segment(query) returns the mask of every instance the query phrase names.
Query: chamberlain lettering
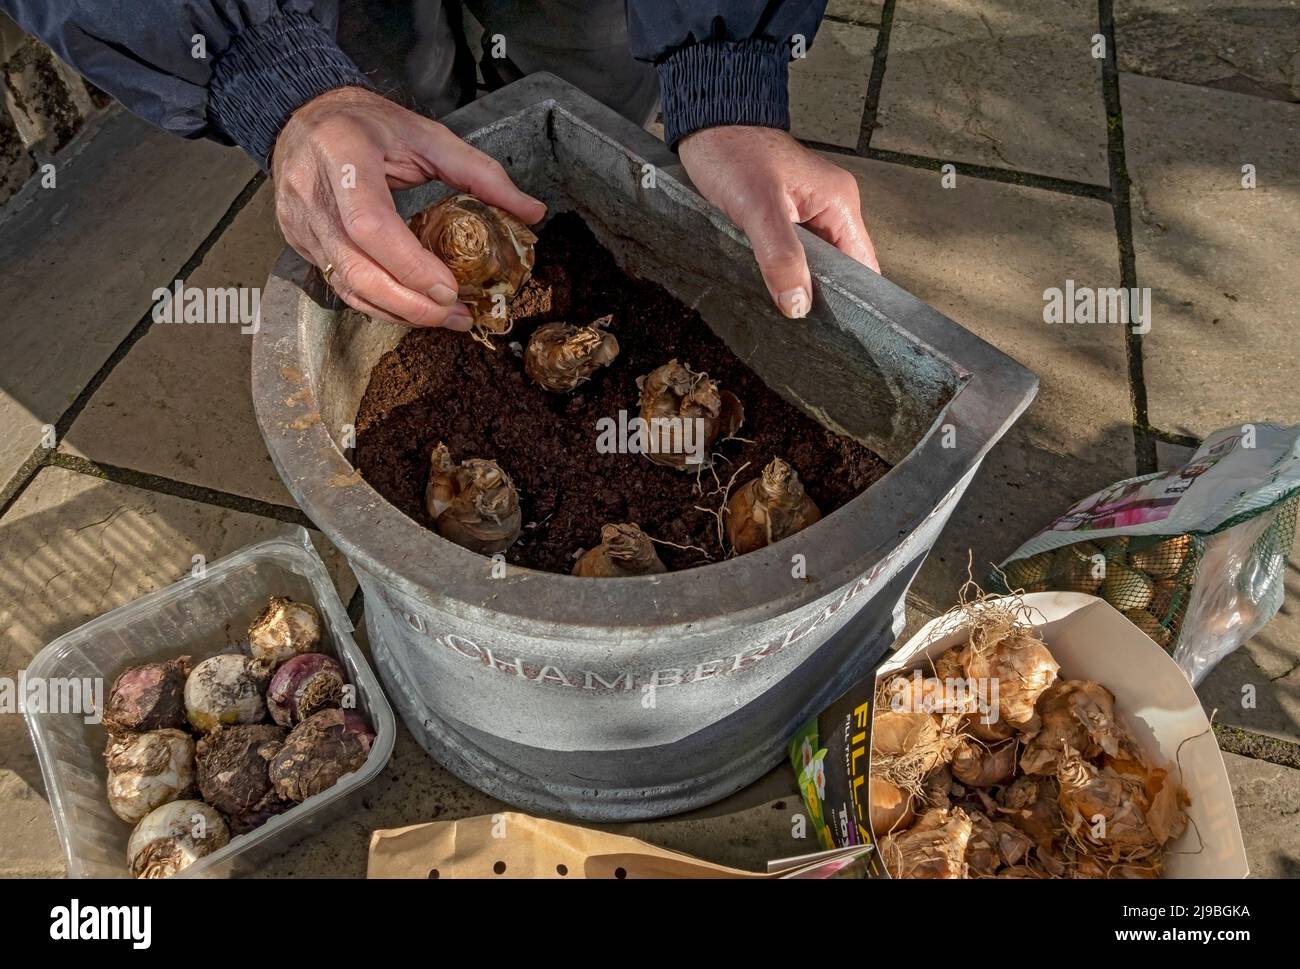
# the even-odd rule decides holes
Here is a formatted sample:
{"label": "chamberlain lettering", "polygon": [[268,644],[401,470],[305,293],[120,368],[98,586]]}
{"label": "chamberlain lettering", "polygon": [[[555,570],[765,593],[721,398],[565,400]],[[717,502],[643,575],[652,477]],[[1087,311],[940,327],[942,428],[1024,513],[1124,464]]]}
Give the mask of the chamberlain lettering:
{"label": "chamberlain lettering", "polygon": [[[811,634],[832,618],[876,580],[878,572],[874,571],[849,587],[841,597],[818,613],[802,620],[785,632],[758,646],[682,668],[661,668],[642,673],[624,670],[618,672],[564,669],[550,664],[542,665],[530,664],[520,658],[500,655],[490,647],[453,633],[432,636],[433,642],[487,668],[523,679],[565,687],[596,691],[625,692],[648,686],[656,689],[690,684],[741,671],[776,654]],[[430,635],[424,619],[408,611],[400,611],[400,615],[410,628],[421,634]]]}

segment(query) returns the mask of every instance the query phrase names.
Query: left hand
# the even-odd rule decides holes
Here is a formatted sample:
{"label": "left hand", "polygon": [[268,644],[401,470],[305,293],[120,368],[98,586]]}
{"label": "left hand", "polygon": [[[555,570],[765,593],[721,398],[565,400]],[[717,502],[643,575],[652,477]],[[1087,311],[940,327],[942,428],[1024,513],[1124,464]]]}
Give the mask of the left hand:
{"label": "left hand", "polygon": [[879,263],[862,219],[857,182],[851,174],[802,146],[788,133],[768,127],[723,126],[698,130],[682,139],[677,147],[681,162],[698,190],[747,234],[770,294],[782,313],[791,319],[805,316],[811,307],[811,280],[805,254],[793,227],[802,224],[846,254],[879,273]]}

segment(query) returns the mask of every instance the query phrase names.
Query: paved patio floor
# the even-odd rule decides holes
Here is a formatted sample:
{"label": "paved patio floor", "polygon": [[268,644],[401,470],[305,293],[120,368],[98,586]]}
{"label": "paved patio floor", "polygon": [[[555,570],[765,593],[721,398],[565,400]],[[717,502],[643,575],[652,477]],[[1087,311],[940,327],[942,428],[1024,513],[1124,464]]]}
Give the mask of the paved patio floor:
{"label": "paved patio floor", "polygon": [[[1294,0],[1233,0],[1210,11],[1192,0],[836,0],[809,57],[793,67],[794,133],[855,174],[885,274],[1040,374],[1039,399],[991,454],[912,590],[912,626],[950,605],[973,552],[979,574],[1077,499],[1114,480],[1178,462],[1211,430],[1246,421],[1300,422],[1293,375],[1300,352],[1300,10]],[[0,211],[0,274],[5,292],[0,361],[0,676],[14,676],[53,637],[183,575],[197,553],[212,559],[281,529],[307,524],[270,465],[253,417],[248,378],[250,339],[235,328],[152,324],[151,292],[180,278],[192,286],[260,286],[281,247],[268,184],[237,151],[166,138],[120,112],[108,114],[61,164],[59,188]],[[1255,876],[1300,877],[1300,571],[1291,566],[1291,601],[1265,631],[1219,666],[1199,692],[1216,717]],[[439,769],[403,731],[394,759],[357,814],[270,864],[265,875],[362,875],[370,829],[482,813],[500,806]],[[800,801],[784,768],[718,806],[664,821],[622,827],[642,838],[745,868],[808,849],[791,836]],[[58,875],[64,868],[35,760],[20,717],[0,719],[0,875]],[[1043,291],[1070,281],[1094,287],[1152,287],[1152,332],[1136,336],[1117,326],[1044,325]],[[365,609],[346,565],[318,533],[318,543],[356,617]]]}

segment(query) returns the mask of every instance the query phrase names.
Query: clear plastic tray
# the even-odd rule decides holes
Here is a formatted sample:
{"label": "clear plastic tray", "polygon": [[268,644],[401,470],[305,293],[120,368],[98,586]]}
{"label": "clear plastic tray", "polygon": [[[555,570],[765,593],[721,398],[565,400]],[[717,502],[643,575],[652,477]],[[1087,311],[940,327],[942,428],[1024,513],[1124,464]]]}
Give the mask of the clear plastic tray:
{"label": "clear plastic tray", "polygon": [[[102,616],[55,640],[43,649],[28,668],[28,678],[102,678],[105,698],[116,677],[127,667],[189,654],[195,662],[224,651],[239,641],[270,595],[284,595],[314,604],[323,619],[323,650],[341,661],[356,692],[357,710],[368,718],[377,736],[364,766],[332,786],[184,870],[178,877],[232,877],[244,874],[353,809],[363,787],[380,773],[392,754],[396,727],[394,716],[378,682],[352,637],[353,627],[324,566],[301,528],[298,542],[282,537],[256,544],[210,564],[203,574],[191,576]],[[27,718],[71,878],[129,877],[125,850],[132,827],[112,813],[106,799],[105,732],[101,724],[87,724],[82,713],[28,713]]]}

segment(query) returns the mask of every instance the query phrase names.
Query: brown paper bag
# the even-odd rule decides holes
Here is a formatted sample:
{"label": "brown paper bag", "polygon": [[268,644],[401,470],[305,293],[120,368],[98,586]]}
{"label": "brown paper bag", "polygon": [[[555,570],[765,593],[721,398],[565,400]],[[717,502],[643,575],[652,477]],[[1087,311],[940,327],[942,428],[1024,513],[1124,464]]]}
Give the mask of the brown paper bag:
{"label": "brown paper bag", "polygon": [[730,868],[657,847],[629,837],[511,812],[507,813],[374,831],[369,848],[368,878],[765,878],[777,876]]}

